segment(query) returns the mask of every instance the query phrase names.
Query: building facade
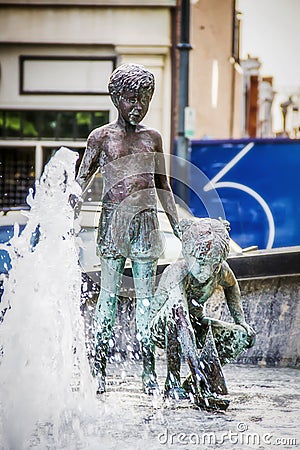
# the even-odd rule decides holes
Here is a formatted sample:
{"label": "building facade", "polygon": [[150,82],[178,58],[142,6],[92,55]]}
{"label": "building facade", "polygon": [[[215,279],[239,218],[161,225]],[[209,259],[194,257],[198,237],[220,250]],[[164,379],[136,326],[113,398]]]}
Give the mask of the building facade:
{"label": "building facade", "polygon": [[190,53],[190,105],[196,111],[195,139],[201,139],[205,137],[216,139],[237,138],[242,136],[242,98],[243,92],[242,73],[239,57],[239,26],[240,22],[235,0],[197,0],[191,2],[191,41],[192,49]]}
{"label": "building facade", "polygon": [[[111,71],[120,63],[131,62],[143,64],[155,74],[156,88],[145,122],[162,133],[165,151],[172,152],[177,129],[178,89],[178,52],[181,0],[116,0],[112,1],[98,0],[0,0],[0,208],[23,205],[29,188],[40,175],[44,165],[56,149],[63,145],[78,151],[82,154],[88,134],[94,128],[116,118],[116,110],[108,95],[107,84]],[[189,74],[189,105],[195,112],[195,119],[193,139],[208,137],[216,139],[239,137],[243,136],[243,86],[239,60],[239,23],[235,0],[190,0],[190,28],[191,44]]]}
{"label": "building facade", "polygon": [[156,88],[146,122],[163,133],[165,149],[170,149],[171,106],[171,73],[172,17],[176,0],[146,1],[59,0],[45,1],[0,0],[0,157],[1,163],[0,208],[24,204],[28,188],[40,174],[45,163],[56,149],[63,145],[82,153],[87,136],[92,129],[114,119],[116,111],[108,95],[107,83],[112,70],[121,63],[132,62],[143,64],[155,74]]}

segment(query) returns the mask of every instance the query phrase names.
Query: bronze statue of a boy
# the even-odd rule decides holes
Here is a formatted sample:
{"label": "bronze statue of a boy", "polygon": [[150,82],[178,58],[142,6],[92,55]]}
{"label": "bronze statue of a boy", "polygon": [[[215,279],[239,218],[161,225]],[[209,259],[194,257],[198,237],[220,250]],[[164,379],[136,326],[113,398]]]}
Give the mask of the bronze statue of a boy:
{"label": "bronze statue of a boy", "polygon": [[115,121],[93,130],[88,138],[87,145],[77,178],[78,182],[84,190],[96,171],[100,168],[103,179],[103,191],[101,196],[102,208],[98,232],[98,251],[101,261],[101,289],[95,312],[95,352],[94,375],[98,380],[98,393],[105,392],[106,364],[108,349],[116,314],[116,307],[126,258],[131,258],[136,295],[136,313],[137,335],[140,341],[143,361],[143,372],[142,376],[144,391],[151,394],[157,387],[154,360],[153,346],[150,341],[148,321],[149,308],[153,296],[157,262],[162,250],[157,214],[157,195],[165,211],[176,236],[179,236],[178,218],[174,198],[166,175],[161,136],[158,131],[140,124],[147,112],[154,90],[154,76],[142,66],[134,64],[125,64],[118,67],[111,75],[108,88],[112,100],[118,111],[118,116]]}
{"label": "bronze statue of a boy", "polygon": [[[180,223],[182,231],[182,251],[184,258],[170,265],[164,272],[162,276],[152,303],[149,317],[152,341],[159,347],[166,348],[167,358],[167,377],[165,383],[165,392],[175,398],[188,398],[187,390],[192,390],[196,401],[200,406],[225,409],[229,405],[225,401],[219,400],[217,395],[227,393],[226,387],[222,372],[221,366],[233,360],[245,349],[253,346],[255,333],[251,326],[246,323],[241,301],[240,290],[236,279],[226,260],[228,255],[230,238],[225,225],[218,219],[185,220]],[[222,286],[230,313],[235,323],[228,323],[206,317],[204,311],[205,302],[210,298],[218,285]],[[180,379],[181,351],[185,354],[192,375],[182,386]]]}

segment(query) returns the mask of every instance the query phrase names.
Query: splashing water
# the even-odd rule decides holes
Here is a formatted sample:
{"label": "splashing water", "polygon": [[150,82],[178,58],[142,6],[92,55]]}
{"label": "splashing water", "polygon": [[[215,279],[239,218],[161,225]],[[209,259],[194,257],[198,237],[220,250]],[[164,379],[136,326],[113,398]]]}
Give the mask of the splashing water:
{"label": "splashing water", "polygon": [[[80,187],[75,181],[75,166],[78,154],[62,146],[55,154],[47,165],[40,181],[36,183],[34,195],[32,189],[26,199],[30,207],[27,226],[19,237],[16,225],[14,235],[8,244],[2,245],[10,254],[12,266],[8,278],[5,282],[1,308],[8,308],[4,317],[4,322],[0,326],[0,347],[3,346],[3,357],[0,356],[1,414],[3,419],[1,435],[5,443],[4,449],[41,448],[82,448],[83,431],[82,424],[86,417],[94,415],[97,404],[94,394],[95,387],[89,371],[85,348],[83,322],[80,312],[81,273],[74,238],[74,214],[69,202],[70,194],[80,195]],[[70,434],[70,429],[74,440],[72,444],[65,441]],[[38,239],[33,239],[38,233]]]}
{"label": "splashing water", "polygon": [[[197,442],[191,439],[203,436],[219,438],[222,449],[232,449],[232,442],[224,442],[223,437],[232,433],[242,439],[270,436],[295,439],[298,434],[299,410],[297,402],[299,375],[297,369],[264,368],[234,367],[228,369],[235,392],[234,408],[225,414],[217,415],[199,414],[198,409],[175,405],[169,399],[165,405],[162,398],[150,399],[140,392],[140,375],[128,378],[128,383],[114,391],[106,398],[97,402],[94,395],[96,388],[90,375],[85,353],[83,322],[79,310],[81,280],[73,234],[73,212],[68,202],[69,195],[78,193],[79,187],[74,181],[76,154],[64,148],[58,151],[46,167],[40,182],[36,184],[35,195],[31,192],[28,199],[31,209],[28,214],[28,224],[19,238],[17,228],[8,246],[1,245],[11,254],[12,268],[5,283],[5,291],[0,308],[10,307],[0,324],[0,450],[38,449],[43,450],[95,450],[138,449],[179,448],[172,439],[181,436],[191,438],[189,448]],[[243,433],[240,426],[249,424],[249,434]],[[274,414],[274,404],[278,404],[278,398],[281,406]],[[31,238],[36,234],[40,235],[38,241]],[[183,439],[181,447],[186,447],[187,441]],[[250,389],[245,392],[245,380]],[[270,388],[266,396],[266,384]],[[163,379],[166,373],[163,365]]]}

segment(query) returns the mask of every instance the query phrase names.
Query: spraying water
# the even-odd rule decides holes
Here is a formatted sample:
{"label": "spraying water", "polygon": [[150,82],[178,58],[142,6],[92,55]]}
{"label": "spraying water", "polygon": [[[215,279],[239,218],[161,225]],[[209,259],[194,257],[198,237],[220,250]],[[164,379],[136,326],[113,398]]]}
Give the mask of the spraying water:
{"label": "spraying water", "polygon": [[[3,346],[3,356],[0,360],[1,405],[3,421],[1,435],[4,439],[4,449],[21,449],[31,447],[43,449],[48,448],[82,448],[81,444],[84,420],[95,413],[96,401],[94,396],[95,388],[89,371],[85,348],[83,322],[80,313],[80,297],[81,277],[74,237],[74,214],[69,202],[70,193],[80,195],[80,187],[75,181],[75,166],[78,154],[62,146],[55,154],[47,165],[41,179],[35,184],[35,193],[31,190],[26,201],[30,207],[27,226],[19,237],[17,225],[13,237],[5,248],[10,254],[12,266],[4,287],[1,309],[7,308],[4,321],[0,326],[0,347]],[[73,443],[66,442],[67,436],[73,438]]]}
{"label": "spraying water", "polygon": [[[97,405],[94,395],[96,388],[90,376],[85,354],[83,325],[79,310],[81,275],[78,265],[73,233],[73,212],[68,202],[69,195],[78,193],[79,187],[74,181],[76,154],[64,148],[58,151],[46,167],[40,182],[36,184],[35,195],[31,192],[28,199],[31,209],[28,214],[28,223],[20,238],[16,227],[14,236],[5,248],[11,255],[12,267],[5,285],[5,292],[0,305],[2,309],[9,308],[0,327],[0,352],[3,345],[3,358],[0,354],[0,450],[37,449],[41,450],[78,449],[94,450],[141,449],[157,450],[163,446],[175,448],[173,438],[180,437],[194,438],[211,435],[220,439],[220,444],[224,449],[232,449],[232,441],[225,442],[221,439],[229,432],[238,438],[281,436],[281,441],[298,436],[298,400],[299,371],[292,369],[283,369],[265,368],[251,369],[243,367],[231,367],[231,381],[236,393],[235,408],[225,414],[208,416],[183,404],[180,408],[156,405],[137,388],[135,378],[129,378],[129,384],[112,392],[105,402]],[[280,401],[281,406],[274,411],[274,406]],[[245,380],[250,389],[245,392]],[[191,439],[190,444],[194,447],[196,442]],[[249,427],[249,434],[242,433]],[[266,384],[270,388],[266,396]],[[166,436],[171,438],[167,443]],[[182,446],[188,443],[185,439]]]}

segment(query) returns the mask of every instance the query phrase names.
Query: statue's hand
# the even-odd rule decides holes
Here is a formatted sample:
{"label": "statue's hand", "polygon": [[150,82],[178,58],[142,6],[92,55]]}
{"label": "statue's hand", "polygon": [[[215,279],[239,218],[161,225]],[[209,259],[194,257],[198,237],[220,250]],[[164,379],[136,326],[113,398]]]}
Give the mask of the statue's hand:
{"label": "statue's hand", "polygon": [[255,331],[250,325],[245,322],[238,324],[240,325],[244,328],[247,333],[249,340],[249,348],[253,346],[255,341],[256,332]]}

